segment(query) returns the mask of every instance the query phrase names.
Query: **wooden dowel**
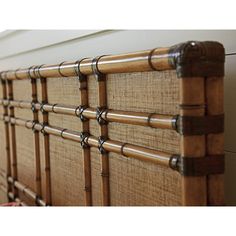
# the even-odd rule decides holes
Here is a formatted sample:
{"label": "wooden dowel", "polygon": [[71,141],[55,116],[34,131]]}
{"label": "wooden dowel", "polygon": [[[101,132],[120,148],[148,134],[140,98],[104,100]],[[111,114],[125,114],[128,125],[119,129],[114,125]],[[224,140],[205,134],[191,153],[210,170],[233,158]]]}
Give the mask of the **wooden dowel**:
{"label": "wooden dowel", "polygon": [[[85,202],[86,206],[92,206],[92,195],[91,174],[91,163],[90,146],[86,145],[82,145],[83,150],[82,151],[82,155],[84,163],[83,162],[84,174],[84,184],[85,198]],[[89,104],[88,91],[88,86],[87,77],[80,72],[80,65],[83,60],[82,59],[79,63],[78,68],[79,89],[80,91],[81,109],[87,108]],[[88,134],[89,132],[89,120],[83,117],[83,116],[79,116],[82,123],[82,131],[84,135]],[[77,113],[75,111],[79,109],[75,109],[73,114]],[[65,113],[69,109],[64,109]],[[58,112],[56,111],[54,110],[54,112]]]}
{"label": "wooden dowel", "polygon": [[[110,73],[120,73],[139,72],[155,70],[167,70],[174,69],[173,63],[170,63],[170,58],[174,56],[169,53],[170,48],[158,48],[154,50],[147,50],[138,52],[116,55],[103,56],[103,57],[99,59],[97,65],[100,72],[105,74]],[[54,65],[45,65],[40,67],[39,73],[31,75],[35,78],[45,77],[49,78],[67,76],[77,76],[75,68],[78,66],[78,62],[67,62],[60,66],[60,64]],[[24,79],[28,78],[28,69],[20,69],[12,71],[3,72],[6,79],[11,80],[20,79]],[[92,59],[86,59],[81,62],[81,72],[86,75],[94,73],[91,67],[92,63]],[[17,71],[17,76],[15,75]]]}
{"label": "wooden dowel", "polygon": [[[5,132],[5,141],[6,159],[6,164],[7,162],[6,171],[6,178],[10,176],[11,176],[11,164],[10,147],[10,141],[9,128],[9,124],[6,122],[4,122]],[[7,90],[6,81],[5,81],[1,79],[2,91],[3,100],[7,100]],[[7,106],[4,106],[3,109],[3,116],[8,116],[8,110]],[[11,186],[7,181],[7,191],[8,193],[11,189]]]}
{"label": "wooden dowel", "polygon": [[[35,172],[36,177],[35,182],[36,180],[36,192],[39,198],[40,197],[41,199],[42,195],[41,178],[41,171],[40,152],[40,146],[39,131],[35,130],[34,131],[34,135],[35,153],[35,162],[36,174]],[[37,92],[37,87],[36,80],[32,79],[31,78],[32,90],[32,107],[31,107],[33,114],[33,121],[36,123],[38,123],[38,110],[34,108],[33,104],[37,103],[38,99]],[[30,72],[29,70],[29,74],[30,76]]]}
{"label": "wooden dowel", "polygon": [[[44,142],[45,160],[45,167],[46,183],[45,188],[46,186],[46,196],[45,198],[47,206],[52,204],[51,190],[51,186],[50,167],[50,158],[49,141],[49,137],[48,133],[43,133],[44,135]],[[47,103],[48,101],[47,89],[46,78],[42,77],[40,79],[41,84],[42,96],[42,104]],[[43,110],[43,106],[42,108],[43,118],[43,126],[48,125],[48,114],[47,112]]]}
{"label": "wooden dowel", "polygon": [[18,203],[19,203],[20,206],[29,206],[24,202],[22,201],[18,198],[14,198],[14,194],[11,192],[9,192],[8,195],[9,198]]}
{"label": "wooden dowel", "polygon": [[[169,161],[173,154],[168,153],[139,146],[131,144],[126,144],[121,142],[108,139],[108,140],[104,142],[103,147],[106,151],[110,152],[114,152],[128,157],[133,158],[144,161],[146,161],[158,164],[165,166],[169,166]],[[81,133],[76,131],[66,130],[60,128],[49,126],[45,126],[44,129],[45,132],[52,135],[60,136],[66,139],[78,142],[81,142]],[[4,120],[8,122],[14,123],[15,125],[19,125],[31,129],[33,125],[33,122],[22,119],[5,117]],[[99,148],[99,139],[91,135],[85,139],[86,144],[87,144],[91,147]],[[39,131],[43,128],[43,124],[39,123],[33,127]]]}
{"label": "wooden dowel", "polygon": [[[17,180],[17,153],[16,140],[15,125],[11,123],[10,125],[11,131],[11,150],[12,162],[11,160],[12,168],[12,176],[14,180]],[[13,93],[13,82],[11,81],[7,81],[8,95],[8,99],[10,100],[14,100]],[[14,109],[14,107],[9,107],[9,114],[11,118],[14,118],[15,114]],[[13,185],[13,191],[14,197],[16,197],[18,196],[18,192],[17,190]]]}
{"label": "wooden dowel", "polygon": [[[129,124],[135,125],[146,126],[154,128],[167,129],[176,130],[176,120],[174,115],[167,115],[151,113],[143,112],[139,112],[123,111],[106,109],[102,114],[101,117],[108,122],[113,122]],[[56,104],[52,105],[53,104],[45,104],[43,107],[46,112],[52,112],[60,114],[71,115],[79,115],[79,111],[76,106],[68,106]],[[15,101],[1,100],[0,98],[0,104],[5,105],[14,106],[14,107],[31,109],[31,102],[21,101]],[[82,113],[85,118],[90,119],[96,119],[96,108],[89,108],[84,109],[83,113]],[[40,110],[41,104],[36,102],[34,105],[36,110]]]}

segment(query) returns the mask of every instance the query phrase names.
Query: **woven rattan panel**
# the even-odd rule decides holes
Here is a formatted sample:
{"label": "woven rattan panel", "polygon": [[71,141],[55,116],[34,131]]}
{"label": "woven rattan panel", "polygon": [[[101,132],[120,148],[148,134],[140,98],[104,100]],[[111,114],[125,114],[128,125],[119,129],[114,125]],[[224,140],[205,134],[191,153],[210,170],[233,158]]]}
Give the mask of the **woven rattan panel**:
{"label": "woven rattan panel", "polygon": [[[181,205],[181,190],[180,175],[167,168],[150,163],[128,158],[114,153],[109,153],[110,165],[110,189],[111,205]],[[115,74],[108,75],[107,82],[108,108],[118,110],[168,114],[178,114],[179,89],[175,71],[166,72],[151,72]],[[82,150],[79,143],[61,139],[61,137],[50,136],[51,183],[52,187],[52,205],[84,205],[84,184]],[[172,153],[179,153],[179,137],[175,131],[158,129],[133,125],[114,123],[108,123],[109,139],[125,142]],[[35,170],[33,133],[23,127],[16,126],[18,173],[18,180],[35,191]],[[66,78],[48,78],[47,82],[48,94],[48,102],[51,104],[80,105],[79,83],[76,77]],[[93,205],[102,205],[101,172],[100,154],[96,148],[91,148],[92,190]],[[81,131],[81,123],[78,117],[59,114],[49,113],[49,125],[76,130]],[[31,93],[25,92],[31,89],[31,84],[29,80],[14,81],[14,100],[31,100]],[[93,76],[88,76],[89,107],[97,107],[97,83]],[[43,198],[45,196],[44,153],[43,137],[40,135],[41,166]],[[15,108],[15,116],[27,119],[32,118],[32,110]],[[98,131],[99,126],[96,120],[90,120],[90,131],[92,135],[99,136]],[[38,81],[38,100],[41,101],[41,88]],[[19,195],[27,204],[34,204],[29,199]],[[38,120],[42,122],[41,113]]]}

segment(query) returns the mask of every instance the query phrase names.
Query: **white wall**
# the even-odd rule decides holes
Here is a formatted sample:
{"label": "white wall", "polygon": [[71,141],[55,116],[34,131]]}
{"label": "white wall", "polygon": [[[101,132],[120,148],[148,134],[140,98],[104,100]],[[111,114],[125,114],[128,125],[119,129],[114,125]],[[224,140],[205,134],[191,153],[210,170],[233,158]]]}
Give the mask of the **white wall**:
{"label": "white wall", "polygon": [[[155,30],[131,30],[125,31],[121,30],[117,31],[109,30],[79,30],[61,31],[57,30],[53,31],[41,30],[39,31],[25,30],[19,31],[7,31],[0,34],[0,71],[4,70],[15,69],[21,67],[27,67],[36,64],[53,64],[68,60],[77,60],[83,57],[90,57],[99,55],[120,53],[166,46],[171,46],[178,43],[189,40],[211,40],[218,41],[224,44],[227,53],[236,52],[236,31],[217,31],[213,30],[205,31],[200,30],[198,31],[189,30],[191,31],[175,30],[171,31]],[[225,117],[226,115],[225,128],[226,176],[226,183],[225,187],[226,191],[226,200],[227,204],[232,204],[236,205],[236,188],[234,182],[236,178],[236,115],[235,107],[236,95],[236,56],[226,56],[225,100]]]}

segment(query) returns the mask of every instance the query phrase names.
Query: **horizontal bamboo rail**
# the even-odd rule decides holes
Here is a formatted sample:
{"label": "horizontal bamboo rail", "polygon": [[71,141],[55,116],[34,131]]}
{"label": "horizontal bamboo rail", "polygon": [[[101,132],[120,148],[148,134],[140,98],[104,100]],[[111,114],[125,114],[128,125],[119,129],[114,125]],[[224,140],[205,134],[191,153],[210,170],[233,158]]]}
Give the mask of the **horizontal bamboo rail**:
{"label": "horizontal bamboo rail", "polygon": [[[169,167],[170,163],[169,163],[173,155],[172,154],[135,145],[112,140],[108,140],[103,143],[103,148],[107,151],[112,152],[123,155],[127,157],[134,158],[142,161],[146,161],[150,162],[164,166]],[[61,128],[44,125],[40,123],[34,123],[33,121],[17,118],[13,118],[5,116],[2,119],[7,122],[9,122],[16,125],[23,126],[29,129],[33,129],[53,135],[57,136],[61,136],[62,138],[78,142],[83,142],[91,147],[99,148],[99,139],[91,135],[86,136],[82,141],[80,132],[73,131]]]}
{"label": "horizontal bamboo rail", "polygon": [[[151,113],[143,112],[137,112],[123,111],[106,109],[102,114],[101,117],[108,122],[115,122],[128,124],[144,126],[148,126],[154,128],[167,129],[176,130],[176,116]],[[79,116],[79,110],[77,106],[68,106],[56,104],[44,104],[38,103],[34,103],[26,101],[19,101],[14,100],[0,99],[0,105],[21,108],[32,109],[32,106],[37,110],[43,109],[44,111],[49,112],[68,115],[74,115]],[[82,113],[83,116],[88,119],[97,119],[96,112],[96,108],[85,108]]]}
{"label": "horizontal bamboo rail", "polygon": [[[46,204],[43,200],[39,198],[35,192],[25,185],[18,181],[14,181],[14,180],[11,176],[7,177],[5,172],[2,170],[0,170],[0,176],[7,180],[10,183],[16,188],[22,192],[24,194],[29,197],[33,200],[39,205],[42,206],[46,206]],[[12,200],[16,200],[17,198],[14,198],[14,194],[12,192],[12,196],[9,195],[10,191],[8,194],[8,195]],[[19,197],[18,199],[18,203],[20,201]]]}
{"label": "horizontal bamboo rail", "polygon": [[30,189],[30,188],[23,184],[18,181],[14,181],[12,177],[8,177],[8,182],[14,185],[14,187],[15,187],[24,194],[29,197],[33,200],[35,201],[35,203],[41,206],[46,206],[46,204],[43,200],[39,198],[35,192]]}
{"label": "horizontal bamboo rail", "polygon": [[[22,201],[18,198],[17,197],[15,198],[13,193],[12,192],[8,192],[7,189],[7,187],[6,187],[0,183],[0,188],[3,192],[7,193],[7,195],[9,198],[17,203],[19,203],[20,206],[27,206],[25,202]],[[6,174],[4,174],[1,170],[0,174],[5,176],[6,178]]]}
{"label": "horizontal bamboo rail", "polygon": [[[169,52],[170,48],[158,48],[156,49],[143,51],[131,53],[116,55],[109,55],[100,57],[97,66],[99,71],[104,74],[113,73],[120,73],[139,72],[155,70],[169,70],[175,68],[174,63],[171,63],[171,59],[175,56]],[[79,61],[74,62],[66,62],[54,65],[46,65],[36,66],[28,68],[9,71],[5,71],[1,72],[2,79],[10,80],[25,79],[29,78],[29,73],[32,78],[48,77],[46,78],[58,77],[62,77],[77,76],[77,69]],[[82,74],[86,75],[93,74],[92,65],[93,58],[89,58],[83,60],[80,64],[80,70]]]}

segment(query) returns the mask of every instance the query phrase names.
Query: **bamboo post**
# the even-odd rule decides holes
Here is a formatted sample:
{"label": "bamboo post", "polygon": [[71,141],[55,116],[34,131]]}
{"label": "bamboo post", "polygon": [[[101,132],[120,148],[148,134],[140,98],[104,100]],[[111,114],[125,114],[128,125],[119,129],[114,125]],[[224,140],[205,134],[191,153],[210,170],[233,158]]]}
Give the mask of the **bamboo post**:
{"label": "bamboo post", "polygon": [[[14,181],[17,181],[17,157],[16,142],[15,125],[11,123],[10,125],[11,131],[11,144],[12,164],[12,177]],[[13,94],[13,85],[12,81],[7,80],[8,90],[8,98],[9,100],[13,100],[14,99]],[[10,119],[15,117],[14,107],[9,107],[9,111]],[[18,197],[18,190],[13,186],[13,190],[14,198]]]}
{"label": "bamboo post", "polygon": [[92,62],[92,71],[93,69],[95,79],[97,79],[98,85],[98,101],[97,116],[97,120],[100,127],[99,131],[100,135],[99,139],[99,143],[98,147],[101,154],[101,167],[102,187],[102,191],[103,197],[102,195],[103,205],[105,206],[109,206],[110,204],[110,197],[109,176],[109,162],[108,153],[103,147],[104,142],[108,139],[108,126],[106,121],[102,118],[102,114],[107,111],[107,101],[106,80],[106,76],[100,72],[98,66],[98,61],[103,57],[96,57]]}
{"label": "bamboo post", "polygon": [[[76,108],[75,112],[79,117],[82,123],[82,136],[81,136],[83,140],[88,137],[89,133],[89,119],[85,118],[83,114],[83,112],[87,107],[88,109],[88,91],[87,87],[88,85],[87,81],[87,77],[81,73],[80,69],[80,65],[83,60],[83,59],[78,62],[78,66],[76,72],[78,76],[79,82],[80,95],[81,105],[77,108]],[[80,142],[83,149],[82,154],[84,162],[84,178],[85,184],[84,188],[85,194],[85,202],[86,206],[92,206],[92,196],[91,175],[91,169],[90,150],[90,146],[86,145],[84,142]],[[79,111],[79,114],[77,114],[77,111]]]}
{"label": "bamboo post", "polygon": [[[205,116],[205,109],[204,85],[204,77],[198,77],[194,78],[184,78],[180,79],[180,114],[187,116]],[[207,205],[207,199],[206,176],[182,176],[182,183],[183,205],[188,206],[195,205]],[[205,156],[205,135],[197,135],[189,136],[181,135],[180,140],[181,155],[183,156],[195,158]]]}
{"label": "bamboo post", "polygon": [[46,78],[45,78],[41,76],[39,71],[40,67],[38,67],[38,73],[40,78],[42,94],[42,99],[41,110],[43,117],[43,125],[42,132],[44,136],[44,142],[45,160],[45,166],[46,184],[46,203],[47,205],[51,205],[52,203],[51,190],[51,186],[50,167],[50,156],[49,141],[49,137],[48,133],[44,132],[44,126],[48,125],[48,113],[43,109],[44,103],[45,105],[48,101],[47,87]]}
{"label": "bamboo post", "polygon": [[[35,153],[35,157],[36,177],[35,182],[36,180],[36,193],[39,199],[40,198],[42,197],[41,174],[41,170],[40,155],[40,144],[39,135],[39,131],[33,129],[34,135]],[[33,121],[34,123],[38,123],[38,110],[36,109],[35,108],[34,104],[38,102],[37,89],[36,79],[32,79],[30,68],[29,70],[29,77],[31,78],[32,94],[32,100],[31,107],[33,114]]]}
{"label": "bamboo post", "polygon": [[[206,115],[219,115],[224,114],[224,100],[223,102],[224,94],[224,84],[223,77],[207,77],[206,80],[206,100],[207,104],[206,109]],[[219,174],[217,175],[210,175],[207,177],[208,195],[208,205],[224,205],[224,174]],[[224,133],[218,133],[216,134],[208,134],[206,139],[207,145],[207,155],[219,155],[224,154]]]}
{"label": "bamboo post", "polygon": [[[4,120],[5,134],[5,141],[6,147],[5,145],[6,155],[6,160],[7,164],[6,169],[6,178],[10,177],[11,175],[11,163],[10,148],[10,144],[9,127],[9,123],[5,121]],[[3,99],[7,99],[7,92],[6,81],[1,79],[2,91],[3,95]],[[7,105],[4,105],[3,108],[3,117],[8,116],[8,110]],[[11,185],[10,185],[7,180],[7,192],[10,192],[11,190]],[[8,199],[10,200],[9,197]],[[2,74],[1,75],[2,77]]]}

